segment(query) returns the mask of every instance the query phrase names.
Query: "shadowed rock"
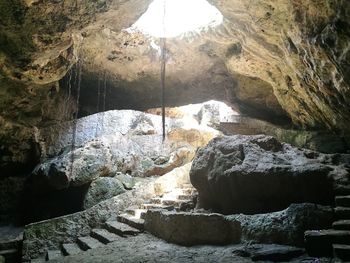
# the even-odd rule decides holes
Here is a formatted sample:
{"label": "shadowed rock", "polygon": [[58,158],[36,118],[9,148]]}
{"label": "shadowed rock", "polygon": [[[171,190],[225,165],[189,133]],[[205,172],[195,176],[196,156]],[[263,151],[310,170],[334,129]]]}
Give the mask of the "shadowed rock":
{"label": "shadowed rock", "polygon": [[199,207],[209,209],[226,214],[233,213],[245,213],[250,214],[276,211],[286,208],[292,203],[309,202],[323,204],[331,204],[333,200],[333,179],[330,173],[335,168],[330,165],[325,164],[325,156],[316,154],[312,155],[306,151],[295,148],[287,144],[282,144],[272,137],[262,135],[250,136],[237,135],[217,138],[213,139],[207,146],[199,150],[194,160],[190,173],[191,181],[194,187],[198,189],[199,197]]}

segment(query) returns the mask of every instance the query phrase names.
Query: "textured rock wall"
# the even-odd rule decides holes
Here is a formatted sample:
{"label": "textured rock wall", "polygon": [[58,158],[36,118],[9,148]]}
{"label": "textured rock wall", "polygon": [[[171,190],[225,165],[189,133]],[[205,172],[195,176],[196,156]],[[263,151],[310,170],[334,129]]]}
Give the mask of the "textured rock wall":
{"label": "textured rock wall", "polygon": [[252,1],[216,1],[212,1],[221,10],[228,23],[223,26],[241,46],[241,52],[230,57],[227,61],[227,65],[230,71],[259,78],[271,84],[275,95],[283,109],[285,109],[294,122],[305,127],[325,127],[344,131],[349,131],[349,62],[349,19],[350,5],[348,1],[339,0],[329,1],[314,0],[310,1],[287,1],[283,0],[275,1],[266,0]]}
{"label": "textured rock wall", "polygon": [[191,182],[198,191],[199,195],[198,205],[206,209],[212,209],[216,212],[227,214],[232,213],[243,213],[250,214],[276,211],[286,208],[292,203],[299,203],[308,202],[320,204],[332,204],[334,199],[333,182],[337,176],[349,181],[349,174],[348,163],[338,163],[336,155],[324,155],[314,152],[295,148],[287,144],[282,144],[272,137],[261,135],[249,136],[239,135],[214,138],[206,147],[199,150],[194,160],[190,173]]}
{"label": "textured rock wall", "polygon": [[[200,35],[193,35],[188,39],[178,39],[168,40],[167,75],[167,102],[170,106],[212,99],[225,100],[242,113],[277,123],[288,123],[290,117],[297,128],[326,129],[342,134],[349,133],[349,17],[350,3],[345,0],[303,0],[270,0],[245,1],[235,0],[210,0],[225,15],[224,23],[215,29]],[[25,0],[0,3],[0,65],[1,117],[7,125],[12,124],[21,129],[20,136],[14,140],[11,129],[6,129],[0,140],[6,142],[13,141],[13,147],[4,142],[1,151],[6,153],[5,163],[16,155],[27,155],[26,149],[20,149],[22,143],[28,144],[26,129],[36,126],[44,126],[48,123],[70,118],[75,110],[73,101],[66,102],[68,96],[56,91],[63,87],[68,93],[77,89],[77,84],[81,83],[80,113],[84,115],[105,109],[132,107],[142,109],[159,106],[159,41],[146,38],[140,35],[131,35],[121,30],[130,26],[146,9],[150,1],[141,0],[119,1],[48,1]],[[80,57],[77,70],[70,70]],[[103,103],[102,89],[106,89],[107,96]],[[67,77],[58,84],[63,76]],[[35,137],[33,132],[29,137]]]}

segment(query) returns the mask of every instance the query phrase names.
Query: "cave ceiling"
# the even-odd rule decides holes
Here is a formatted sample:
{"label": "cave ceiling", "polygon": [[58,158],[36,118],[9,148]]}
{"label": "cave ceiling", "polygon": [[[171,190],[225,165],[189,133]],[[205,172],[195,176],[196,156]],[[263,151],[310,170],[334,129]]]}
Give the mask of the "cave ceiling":
{"label": "cave ceiling", "polygon": [[[224,101],[243,114],[275,122],[292,121],[296,126],[313,129],[327,129],[344,133],[350,131],[350,74],[349,29],[350,5],[348,1],[336,0],[329,1],[317,0],[261,0],[253,1],[231,0],[209,0],[223,15],[224,21],[221,25],[202,33],[167,40],[166,91],[166,104],[170,106],[187,104],[213,99]],[[80,102],[81,116],[101,110],[100,92],[106,91],[103,109],[130,108],[142,110],[160,106],[160,81],[159,40],[135,33],[131,34],[124,30],[132,25],[146,10],[151,1],[140,0],[98,1],[63,0],[59,1],[17,0],[11,4],[1,3],[3,12],[0,26],[2,42],[0,49],[1,90],[2,94],[1,118],[26,125],[40,125],[50,121],[68,119],[74,111],[74,100],[70,103],[60,97],[63,93],[77,88],[68,80],[79,78],[73,84],[81,83]]]}

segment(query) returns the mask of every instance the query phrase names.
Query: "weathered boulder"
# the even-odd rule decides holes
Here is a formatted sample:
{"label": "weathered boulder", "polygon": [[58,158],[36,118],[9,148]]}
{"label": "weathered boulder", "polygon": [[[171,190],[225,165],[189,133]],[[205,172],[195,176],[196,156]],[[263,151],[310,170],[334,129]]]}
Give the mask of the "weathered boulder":
{"label": "weathered boulder", "polygon": [[[117,136],[121,135],[127,137],[134,138],[145,135],[157,135],[161,136],[162,132],[162,118],[159,116],[138,111],[128,110],[112,110],[110,111],[102,112],[78,119],[74,121],[69,121],[53,125],[40,129],[37,136],[41,144],[42,158],[55,156],[70,149],[73,145],[77,148],[81,147],[90,142],[95,140],[99,140],[105,137]],[[181,131],[184,135],[190,136],[193,131],[205,134],[205,138],[204,143],[207,143],[210,139],[219,134],[219,132],[206,126],[201,126],[196,122],[189,123],[182,119],[170,118],[166,118],[166,133],[168,134],[176,130],[177,132]],[[183,136],[179,138],[172,138],[173,141],[178,142],[184,139]],[[201,140],[201,136],[198,136],[197,140]]]}
{"label": "weathered boulder", "polygon": [[32,177],[45,177],[50,185],[56,189],[62,189],[71,186],[78,186],[86,184],[101,176],[107,175],[112,169],[112,157],[106,145],[101,142],[96,141],[88,144],[84,147],[65,152],[58,156],[40,164],[33,172]]}
{"label": "weathered boulder", "polygon": [[239,243],[241,237],[240,224],[236,220],[227,221],[223,215],[217,214],[208,214],[181,212],[171,212],[160,210],[148,210],[145,216],[145,230],[169,242],[189,246],[203,244],[210,244],[219,245],[234,243]]}
{"label": "weathered boulder", "polygon": [[[39,137],[42,142],[42,151],[43,157],[48,156],[54,156],[68,148],[73,144],[76,147],[80,147],[91,141],[114,134],[131,135],[161,134],[161,118],[150,114],[146,114],[142,112],[129,110],[115,110],[95,114],[72,121],[69,121],[49,126],[39,130]],[[167,119],[168,125],[173,126],[174,120],[170,119]]]}
{"label": "weathered boulder", "polygon": [[250,214],[282,210],[292,203],[309,202],[323,204],[331,204],[333,200],[332,178],[330,172],[334,169],[329,165],[324,164],[324,155],[314,154],[293,147],[287,144],[282,144],[272,137],[261,135],[251,136],[237,135],[235,136],[227,136],[213,139],[207,146],[199,150],[194,160],[190,173],[191,182],[198,191],[199,195],[199,207],[209,209],[226,214],[233,213],[245,213]]}
{"label": "weathered boulder", "polygon": [[87,191],[84,202],[84,208],[86,209],[91,207],[97,204],[102,201],[106,200],[113,197],[125,192],[125,190],[122,183],[118,179],[107,177],[103,177],[97,179],[91,183]]}
{"label": "weathered boulder", "polygon": [[272,136],[283,142],[288,143],[296,147],[305,148],[324,153],[345,153],[349,150],[350,144],[350,137],[345,134],[341,135],[335,134],[328,131],[320,130],[322,131],[315,131],[291,129],[272,124],[268,122],[244,116],[237,116],[230,122],[221,122],[218,129],[226,135],[234,135],[238,134],[245,135],[250,135],[263,134]]}
{"label": "weathered boulder", "polygon": [[134,176],[142,177],[154,175],[162,175],[177,167],[189,162],[193,157],[196,149],[188,144],[179,145],[172,143],[162,143],[161,137],[157,135],[148,135],[131,137],[115,134],[86,144],[82,147],[74,150],[63,153],[59,156],[49,160],[39,165],[31,176],[40,178],[42,177],[47,178],[50,185],[57,189],[66,188],[70,186],[77,186],[89,183],[101,176],[106,176],[112,173],[128,173]]}
{"label": "weathered boulder", "polygon": [[310,203],[305,203],[301,204],[292,204],[286,209],[281,211],[263,214],[247,215],[242,214],[226,216],[227,220],[232,220],[240,222],[242,231],[242,240],[260,243],[273,243],[278,244],[298,246],[302,247],[304,243],[304,232],[309,229],[323,229],[331,227],[334,217],[334,213],[331,207],[312,204]]}
{"label": "weathered boulder", "polygon": [[[169,188],[168,182],[175,182],[174,188],[178,183],[189,182],[188,173],[186,178],[186,174],[173,173],[169,173],[165,176],[168,180],[162,180],[161,177],[157,178],[153,177],[143,178],[138,178],[138,182],[131,191],[127,191],[121,194],[101,202],[83,211],[51,219],[29,224],[25,226],[24,234],[23,249],[22,253],[24,262],[35,258],[42,257],[48,249],[59,249],[62,243],[67,243],[74,242],[78,236],[85,236],[90,234],[92,228],[101,227],[107,220],[117,220],[117,214],[129,207],[135,206],[139,206],[157,194],[163,195]],[[189,168],[183,168],[186,170]]]}
{"label": "weathered boulder", "polygon": [[125,189],[128,190],[132,189],[135,185],[135,178],[128,174],[125,174],[123,173],[118,172],[112,177],[120,181]]}
{"label": "weathered boulder", "polygon": [[46,179],[55,189],[59,189],[87,184],[101,176],[106,176],[112,173],[122,173],[141,177],[155,175],[162,175],[192,160],[197,147],[205,145],[220,132],[205,126],[201,126],[195,123],[188,125],[183,120],[175,119],[167,119],[167,140],[163,142],[161,134],[161,117],[136,111],[123,110],[121,111],[112,111],[100,113],[74,121],[46,128],[40,131],[40,134],[43,156],[58,155],[41,163],[34,171],[32,176]]}

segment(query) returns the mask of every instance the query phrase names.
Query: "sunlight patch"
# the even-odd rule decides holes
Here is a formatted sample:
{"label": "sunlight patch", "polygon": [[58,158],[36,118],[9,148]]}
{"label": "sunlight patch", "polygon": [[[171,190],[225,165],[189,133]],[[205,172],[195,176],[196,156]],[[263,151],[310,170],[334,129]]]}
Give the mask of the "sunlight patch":
{"label": "sunlight patch", "polygon": [[205,0],[154,0],[149,6],[147,10],[131,27],[126,30],[130,33],[139,32],[153,37],[164,38],[171,38],[183,35],[189,32],[199,33],[210,28],[220,25],[223,21],[223,17],[219,10]]}

